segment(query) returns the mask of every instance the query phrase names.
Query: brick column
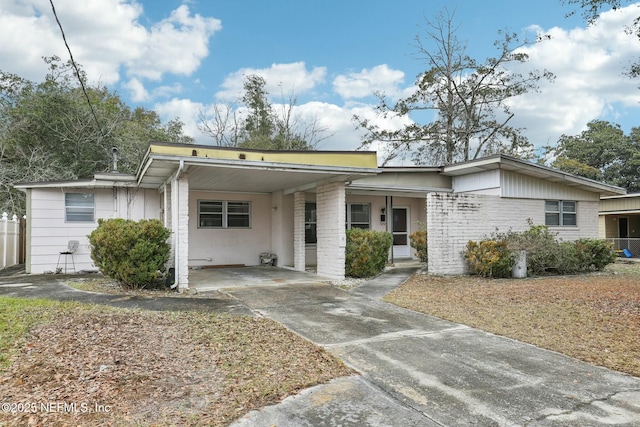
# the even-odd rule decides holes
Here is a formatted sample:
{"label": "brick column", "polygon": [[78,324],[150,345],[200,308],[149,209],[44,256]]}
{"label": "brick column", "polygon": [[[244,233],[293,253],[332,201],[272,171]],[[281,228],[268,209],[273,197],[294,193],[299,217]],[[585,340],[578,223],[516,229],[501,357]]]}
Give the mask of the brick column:
{"label": "brick column", "polygon": [[184,174],[173,180],[171,186],[171,208],[172,236],[174,256],[174,262],[175,274],[178,284],[178,291],[184,291],[189,287],[188,274],[189,232],[189,185],[187,176]]}
{"label": "brick column", "polygon": [[305,271],[306,264],[305,253],[306,249],[305,244],[305,196],[304,192],[295,192],[294,195],[294,253],[294,269],[301,271]]}
{"label": "brick column", "polygon": [[345,272],[345,249],[346,243],[345,220],[345,184],[340,181],[318,186],[316,195],[317,213],[317,275],[333,279],[343,279]]}

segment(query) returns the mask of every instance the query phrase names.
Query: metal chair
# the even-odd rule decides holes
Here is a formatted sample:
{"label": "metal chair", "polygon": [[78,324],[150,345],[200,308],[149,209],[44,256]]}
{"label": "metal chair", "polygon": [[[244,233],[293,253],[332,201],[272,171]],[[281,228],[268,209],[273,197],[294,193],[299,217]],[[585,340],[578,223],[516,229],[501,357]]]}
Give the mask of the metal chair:
{"label": "metal chair", "polygon": [[57,261],[56,272],[60,271],[59,267],[61,255],[65,255],[64,268],[64,273],[67,274],[67,256],[71,255],[74,272],[76,272],[75,264],[73,256],[79,245],[79,241],[75,240],[70,240],[68,243],[67,250],[59,252],[58,263]]}

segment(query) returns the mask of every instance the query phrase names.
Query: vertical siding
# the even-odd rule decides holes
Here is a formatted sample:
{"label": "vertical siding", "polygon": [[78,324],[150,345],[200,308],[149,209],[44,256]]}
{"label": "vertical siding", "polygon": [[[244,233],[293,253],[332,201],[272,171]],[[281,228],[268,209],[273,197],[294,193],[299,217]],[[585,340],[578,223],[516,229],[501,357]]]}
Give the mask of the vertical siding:
{"label": "vertical siding", "polygon": [[599,194],[586,191],[573,187],[558,183],[551,182],[520,174],[510,171],[502,171],[501,180],[502,197],[521,198],[544,199],[569,200],[599,201]]}
{"label": "vertical siding", "polygon": [[640,210],[640,195],[637,197],[627,197],[608,199],[604,199],[600,201],[600,211],[606,212],[609,211],[629,211]]}
{"label": "vertical siding", "polygon": [[499,195],[500,181],[500,170],[492,170],[466,175],[453,177],[452,182],[452,188],[455,193],[468,192],[479,192],[477,191],[488,192],[494,190],[493,195]]}

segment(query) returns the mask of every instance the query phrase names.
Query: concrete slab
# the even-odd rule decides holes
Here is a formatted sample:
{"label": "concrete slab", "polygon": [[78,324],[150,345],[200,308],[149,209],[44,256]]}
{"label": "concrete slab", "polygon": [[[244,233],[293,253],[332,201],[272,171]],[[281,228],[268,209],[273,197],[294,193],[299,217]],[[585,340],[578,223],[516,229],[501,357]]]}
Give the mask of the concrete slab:
{"label": "concrete slab", "polygon": [[299,394],[288,398],[279,404],[267,407],[257,411],[252,411],[232,424],[231,427],[288,427],[333,427],[337,426],[348,427],[394,427],[400,425],[404,427],[435,427],[440,425],[432,422],[416,411],[392,399],[384,392],[365,381],[360,377],[349,377],[334,380],[327,384],[306,389]]}
{"label": "concrete slab", "polygon": [[[324,283],[228,289],[230,293],[261,314],[278,321],[299,334],[328,349],[362,374],[365,380],[397,402],[423,416],[425,425],[432,423],[445,426],[473,425],[492,426],[640,426],[640,379],[585,363],[559,354],[506,338],[397,307],[369,297],[379,297],[403,281],[400,273],[393,280],[383,275],[371,283],[347,292]],[[373,424],[341,424],[337,418],[334,424],[315,424],[303,415],[289,419],[291,408],[277,405],[275,411],[284,411],[277,426],[318,425],[377,425]],[[254,414],[253,425],[273,425]]]}
{"label": "concrete slab", "polygon": [[48,275],[34,275],[36,276],[4,277],[0,282],[0,295],[9,297],[30,298],[43,298],[61,301],[70,301],[108,305],[116,307],[129,308],[137,308],[160,311],[203,311],[241,315],[255,316],[255,313],[240,301],[236,299],[197,298],[189,297],[167,297],[147,298],[123,295],[103,294],[83,291],[69,287],[59,281],[56,277]]}
{"label": "concrete slab", "polygon": [[236,267],[189,269],[189,287],[199,292],[203,292],[228,288],[263,286],[275,286],[293,283],[299,284],[304,283],[316,283],[320,281],[329,281],[329,279],[318,276],[316,274],[289,269],[270,266],[260,266],[256,267]]}

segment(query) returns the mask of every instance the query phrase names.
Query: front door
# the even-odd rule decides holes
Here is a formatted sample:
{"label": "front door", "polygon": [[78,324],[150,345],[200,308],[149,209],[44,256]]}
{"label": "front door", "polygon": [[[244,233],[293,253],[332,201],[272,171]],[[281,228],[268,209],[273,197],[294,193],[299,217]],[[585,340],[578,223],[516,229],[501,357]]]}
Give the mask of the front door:
{"label": "front door", "polygon": [[409,207],[394,207],[392,210],[392,223],[393,245],[393,258],[411,258],[411,249],[409,239],[410,228]]}
{"label": "front door", "polygon": [[628,218],[624,217],[622,217],[618,219],[619,229],[619,238],[628,238]]}

